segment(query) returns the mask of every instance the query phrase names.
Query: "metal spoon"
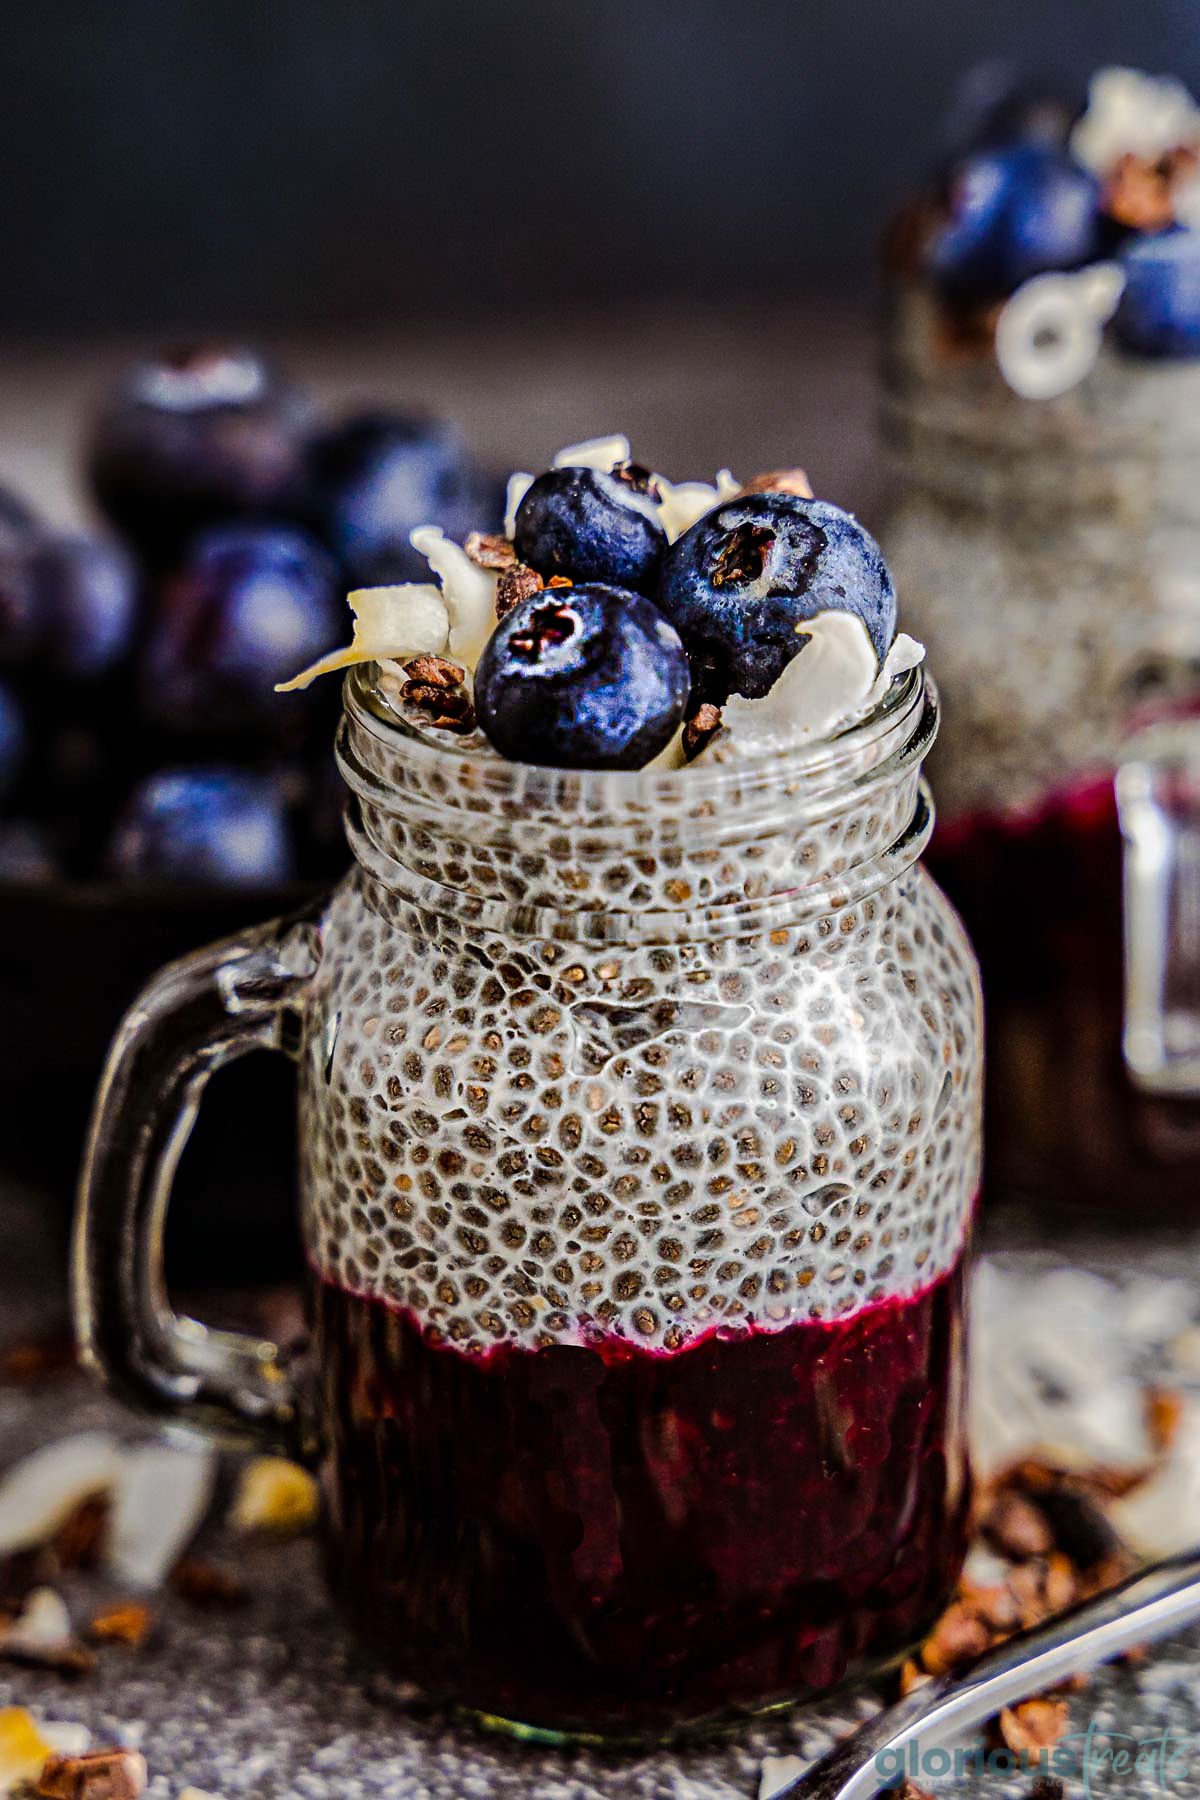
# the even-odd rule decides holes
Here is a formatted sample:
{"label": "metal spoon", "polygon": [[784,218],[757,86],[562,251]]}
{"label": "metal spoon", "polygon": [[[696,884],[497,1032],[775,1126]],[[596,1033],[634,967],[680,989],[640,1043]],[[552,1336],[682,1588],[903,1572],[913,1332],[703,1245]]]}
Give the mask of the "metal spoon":
{"label": "metal spoon", "polygon": [[1013,1637],[980,1658],[967,1672],[935,1678],[871,1719],[774,1796],[774,1800],[872,1800],[886,1782],[878,1763],[886,1755],[892,1767],[904,1767],[900,1754],[918,1740],[930,1747],[981,1723],[1005,1707],[1143,1643],[1159,1639],[1200,1618],[1200,1551],[1200,1547],[1155,1564],[1099,1597],[1077,1606],[1048,1623]]}

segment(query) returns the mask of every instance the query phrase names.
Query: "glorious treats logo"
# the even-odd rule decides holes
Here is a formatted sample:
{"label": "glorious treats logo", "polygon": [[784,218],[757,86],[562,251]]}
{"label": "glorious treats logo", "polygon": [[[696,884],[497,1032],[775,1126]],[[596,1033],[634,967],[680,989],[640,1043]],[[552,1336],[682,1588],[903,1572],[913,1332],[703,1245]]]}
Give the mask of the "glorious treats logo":
{"label": "glorious treats logo", "polygon": [[881,1790],[898,1790],[906,1783],[993,1776],[1003,1780],[1018,1774],[1044,1778],[1055,1784],[1080,1784],[1088,1800],[1134,1781],[1170,1792],[1190,1773],[1200,1748],[1200,1738],[1170,1726],[1125,1730],[1093,1718],[1082,1731],[1066,1734],[1054,1746],[1015,1750],[1003,1745],[925,1746],[917,1738],[905,1747],[881,1751],[874,1760]]}

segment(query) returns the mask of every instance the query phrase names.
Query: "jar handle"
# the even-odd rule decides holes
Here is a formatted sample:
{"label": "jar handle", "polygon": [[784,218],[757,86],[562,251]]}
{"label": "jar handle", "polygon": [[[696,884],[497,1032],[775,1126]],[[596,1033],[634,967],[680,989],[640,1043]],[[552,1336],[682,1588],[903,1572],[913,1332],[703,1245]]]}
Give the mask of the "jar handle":
{"label": "jar handle", "polygon": [[298,1456],[305,1448],[293,1382],[275,1343],[215,1329],[174,1312],[168,1303],[164,1270],[164,1223],[176,1169],[211,1073],[250,1051],[265,1048],[298,1054],[305,994],[320,962],[319,914],[315,912],[269,923],[170,963],[151,980],[127,1013],[110,1048],[97,1093],[82,1169],[72,1258],[73,1312],[82,1356],[120,1396],[164,1420],[186,1422],[225,1444],[268,1446]]}
{"label": "jar handle", "polygon": [[1146,727],[1131,739],[1115,780],[1123,843],[1125,982],[1123,1048],[1125,1063],[1135,1087],[1147,1095],[1188,1099],[1200,1097],[1200,719],[1182,718]]}

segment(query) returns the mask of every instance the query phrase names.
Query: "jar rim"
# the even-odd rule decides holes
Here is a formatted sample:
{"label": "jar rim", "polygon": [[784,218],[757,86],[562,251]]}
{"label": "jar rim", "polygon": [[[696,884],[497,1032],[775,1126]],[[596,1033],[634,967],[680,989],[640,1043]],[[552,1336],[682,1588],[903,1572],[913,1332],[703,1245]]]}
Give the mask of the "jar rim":
{"label": "jar rim", "polygon": [[875,770],[905,746],[913,730],[932,741],[936,725],[936,690],[922,663],[899,674],[870,709],[844,720],[825,735],[772,742],[743,750],[726,760],[701,760],[677,769],[604,770],[555,768],[504,759],[489,751],[444,747],[421,736],[386,706],[369,674],[373,664],[352,667],[345,677],[342,696],[346,720],[422,777],[434,777],[441,802],[452,811],[457,787],[477,806],[482,793],[507,809],[558,819],[618,819],[719,807],[722,801],[762,799],[786,786],[796,804],[804,791],[815,802],[825,802],[866,766]]}

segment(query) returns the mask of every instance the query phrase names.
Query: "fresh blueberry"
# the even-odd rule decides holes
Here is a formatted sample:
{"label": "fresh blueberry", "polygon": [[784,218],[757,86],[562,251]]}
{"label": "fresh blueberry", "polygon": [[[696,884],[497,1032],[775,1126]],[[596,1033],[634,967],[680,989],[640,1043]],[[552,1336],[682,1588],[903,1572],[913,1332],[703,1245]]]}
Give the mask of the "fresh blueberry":
{"label": "fresh blueberry", "polygon": [[557,574],[577,582],[594,582],[652,594],[668,541],[660,520],[651,478],[636,465],[626,464],[608,473],[585,467],[555,468],[537,477],[517,508],[514,539],[517,555],[547,579]]}
{"label": "fresh blueberry", "polygon": [[112,873],[123,880],[217,885],[265,885],[286,882],[293,872],[283,799],[268,777],[223,769],[181,769],[158,772],[144,780],[131,795],[110,846],[108,862]]}
{"label": "fresh blueberry", "polygon": [[476,478],[459,434],[445,420],[372,412],[352,417],[313,439],[308,457],[312,524],[345,569],[352,585],[376,585],[428,578],[428,565],[409,543],[410,531],[422,524],[440,525],[450,536],[459,537],[482,522],[475,514]]}
{"label": "fresh blueberry", "polygon": [[314,659],[343,628],[334,566],[319,544],[291,528],[246,524],[215,528],[196,539],[181,570],[167,583],[157,598],[157,615],[143,663],[143,701],[147,715],[169,731],[204,735],[277,724],[280,717],[272,687]]}
{"label": "fresh blueberry", "polygon": [[18,700],[7,685],[0,683],[0,793],[7,793],[11,788],[24,758],[27,745],[27,734],[24,716]]}
{"label": "fresh blueberry", "polygon": [[508,759],[553,767],[637,769],[649,762],[670,740],[683,718],[689,690],[687,657],[676,631],[645,597],[602,585],[585,585],[566,590],[545,590],[524,600],[505,618],[484,648],[475,676],[475,703],[479,725],[493,746]]}
{"label": "fresh blueberry", "polygon": [[1181,358],[1200,355],[1200,231],[1181,229],[1134,240],[1121,258],[1127,282],[1116,314],[1115,327],[1119,340],[1129,351],[1148,356]]}
{"label": "fresh blueberry", "polygon": [[79,536],[49,536],[37,545],[32,557],[37,596],[40,658],[54,674],[76,679],[93,679],[112,669],[132,648],[138,617],[138,583],[132,563],[120,546],[108,540]]}
{"label": "fresh blueberry", "polygon": [[879,659],[885,657],[896,629],[896,598],[889,573],[877,543],[852,516],[829,503],[781,493],[760,493],[730,501],[704,516],[672,546],[664,562],[658,602],[688,648],[698,696],[720,703],[735,691],[750,699],[764,696],[804,644],[803,622],[824,611],[847,610],[861,618]]}
{"label": "fresh blueberry", "polygon": [[951,184],[949,215],[929,247],[927,267],[946,300],[966,304],[1006,298],[1031,277],[1046,271],[1075,269],[1094,259],[1101,251],[1100,189],[1095,177],[1058,149],[1033,142],[979,152],[960,165]]}
{"label": "fresh blueberry", "polygon": [[89,451],[90,478],[99,505],[115,528],[154,562],[174,561],[189,537],[205,526],[239,516],[290,515],[303,501],[305,441],[312,413],[308,403],[251,351],[233,347],[198,346],[140,364],[126,375],[100,412]]}

